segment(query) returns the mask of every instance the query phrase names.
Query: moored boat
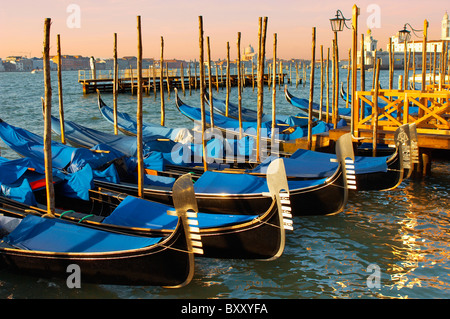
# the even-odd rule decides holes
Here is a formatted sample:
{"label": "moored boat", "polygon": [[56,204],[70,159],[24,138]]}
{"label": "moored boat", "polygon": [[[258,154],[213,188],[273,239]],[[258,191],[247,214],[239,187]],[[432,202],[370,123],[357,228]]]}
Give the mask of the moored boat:
{"label": "moored boat", "polygon": [[[176,208],[178,216],[178,221],[174,230],[168,236],[160,237],[138,235],[133,235],[90,225],[72,222],[41,214],[14,201],[2,198],[0,205],[1,223],[7,226],[1,229],[8,233],[2,239],[0,246],[0,264],[13,270],[41,276],[56,276],[67,277],[69,267],[75,266],[79,269],[80,281],[85,282],[107,284],[142,285],[152,285],[174,287],[181,287],[186,285],[191,281],[194,271],[194,251],[188,224],[186,207],[189,207],[189,199],[184,196],[180,199],[179,192],[175,188]],[[191,198],[190,203],[196,200]],[[180,200],[183,205],[179,205]]]}

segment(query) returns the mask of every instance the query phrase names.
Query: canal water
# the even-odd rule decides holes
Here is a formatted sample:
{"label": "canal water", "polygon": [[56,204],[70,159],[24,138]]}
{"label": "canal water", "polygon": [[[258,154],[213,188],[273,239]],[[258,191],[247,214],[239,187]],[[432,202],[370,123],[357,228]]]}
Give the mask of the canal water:
{"label": "canal water", "polygon": [[[343,212],[332,216],[294,217],[294,231],[287,234],[287,244],[284,254],[276,261],[231,260],[196,258],[195,276],[189,285],[180,289],[166,289],[158,287],[147,287],[82,284],[81,288],[68,289],[65,280],[53,278],[46,279],[0,270],[0,298],[22,299],[49,298],[163,299],[220,298],[247,299],[320,299],[342,298],[362,299],[383,298],[450,298],[450,199],[450,159],[441,158],[433,161],[431,176],[413,180],[406,180],[396,189],[383,192],[376,191],[355,193],[350,196],[349,201]],[[41,98],[44,94],[43,73],[0,73],[0,118],[13,125],[22,127],[39,134],[43,133],[43,123],[41,110]],[[84,96],[75,72],[63,72],[65,118],[96,129],[113,132],[112,125],[106,122],[99,113],[95,94]],[[166,126],[192,128],[192,123],[177,111],[173,91],[170,96],[166,93]],[[144,121],[159,123],[160,99],[144,95]],[[120,94],[118,100],[119,110],[132,114],[136,113],[136,97],[129,94]],[[280,114],[297,114],[298,110],[285,101],[282,87],[277,90],[277,109]],[[249,87],[243,90],[243,106],[256,109],[256,91]],[[296,96],[309,98],[309,83],[305,86],[290,84],[288,89]],[[185,97],[180,91],[182,100],[193,106],[199,106],[198,91],[187,92]],[[53,114],[58,112],[56,72],[52,72],[53,90]],[[1,155],[8,158],[18,157],[0,141]],[[265,86],[265,111],[270,114],[271,94]],[[381,85],[387,87],[387,71],[381,71]],[[112,105],[112,95],[104,93],[103,98],[107,104]],[[214,96],[225,99],[225,90],[221,89]],[[232,89],[231,101],[237,101],[236,89]],[[315,95],[317,102],[320,92],[316,82]],[[368,72],[367,86],[371,85],[371,73]],[[341,70],[341,79],[346,79],[346,70]]]}

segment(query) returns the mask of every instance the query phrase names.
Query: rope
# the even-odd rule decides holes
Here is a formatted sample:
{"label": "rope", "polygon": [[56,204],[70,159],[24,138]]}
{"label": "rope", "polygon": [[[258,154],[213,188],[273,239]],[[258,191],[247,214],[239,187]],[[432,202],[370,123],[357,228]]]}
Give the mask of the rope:
{"label": "rope", "polygon": [[81,223],[84,219],[94,216],[93,214],[89,214],[91,215],[87,215],[80,219],[78,223]]}
{"label": "rope", "polygon": [[73,210],[67,210],[69,211],[64,211],[64,212],[60,214],[59,218],[61,219],[61,218],[64,214],[69,213],[76,212]]}

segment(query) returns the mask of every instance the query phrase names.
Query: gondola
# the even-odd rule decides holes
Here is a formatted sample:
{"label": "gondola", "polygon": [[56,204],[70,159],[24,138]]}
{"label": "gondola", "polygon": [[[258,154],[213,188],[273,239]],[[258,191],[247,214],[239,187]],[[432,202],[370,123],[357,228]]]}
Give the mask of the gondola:
{"label": "gondola", "polygon": [[[222,213],[259,214],[267,210],[271,203],[271,199],[263,195],[269,190],[264,177],[241,173],[231,172],[205,171],[196,181],[194,186],[199,207],[202,212],[209,213]],[[346,178],[343,172],[343,159],[338,157],[339,164],[333,174],[326,178],[303,180],[287,180],[293,209],[293,215],[325,215],[338,213],[343,210],[347,200]],[[92,163],[94,172],[98,167],[98,163],[102,164],[100,167],[113,173],[115,169],[124,172],[118,176],[133,177],[133,165],[125,166],[129,162],[134,163],[132,158],[121,156],[119,152],[112,150],[108,153],[97,153],[72,147],[53,141],[51,147],[56,149],[52,154],[60,154],[64,158],[54,155],[53,160],[53,167],[66,170],[70,168],[73,170],[80,169],[80,165]],[[9,147],[22,156],[42,159],[43,142],[42,138],[23,129],[19,129],[2,121],[0,125],[0,136]],[[172,189],[174,177],[146,175],[144,191],[144,198],[171,205],[172,203]],[[134,195],[138,194],[136,180],[127,181],[121,178],[117,180],[104,178],[94,178],[95,186],[114,191]],[[86,154],[89,160],[81,161],[77,154]],[[109,161],[105,161],[105,155]]]}
{"label": "gondola", "polygon": [[[357,191],[372,190],[386,190],[394,188],[400,184],[402,180],[401,170],[400,166],[402,161],[405,172],[403,179],[410,177],[409,158],[405,151],[411,147],[411,143],[417,143],[417,134],[410,136],[405,134],[407,143],[401,145],[396,139],[393,147],[378,148],[386,151],[384,156],[372,157],[372,151],[363,153],[364,143],[358,149],[358,153],[355,159],[355,174],[359,186]],[[299,149],[290,156],[284,157],[287,177],[291,179],[313,179],[329,177],[336,171],[338,163],[334,154]],[[135,156],[135,148],[129,147],[136,144],[135,140],[128,142],[129,136],[119,136],[100,132],[66,120],[66,139],[72,143],[81,147],[93,147],[97,143],[106,143],[114,147],[119,144],[118,149],[122,151],[133,150],[128,155]],[[267,167],[276,156],[272,156],[263,160],[259,165],[254,168],[248,165],[245,172],[251,174],[264,174]],[[179,162],[174,168],[173,162],[165,166],[180,171],[184,171],[180,166],[187,166],[185,171],[202,174],[204,170]],[[55,133],[60,134],[59,120],[52,118],[52,127]],[[399,161],[400,153],[398,147],[402,148],[403,160]],[[153,149],[144,143],[144,150]]]}
{"label": "gondola", "polygon": [[81,282],[105,284],[138,285],[149,285],[173,287],[182,287],[190,282],[194,273],[194,250],[188,223],[187,210],[192,208],[196,198],[189,198],[180,184],[174,188],[174,199],[178,221],[174,230],[165,237],[157,237],[140,235],[138,236],[60,219],[42,215],[28,206],[16,202],[10,199],[1,198],[0,207],[3,237],[0,243],[0,265],[13,270],[46,277],[58,276],[67,278],[69,266],[78,266]]}
{"label": "gondola", "polygon": [[[274,138],[276,142],[292,141],[307,136],[308,127],[294,126],[290,126],[281,121],[276,121],[275,129],[279,132]],[[238,120],[215,113],[213,114],[214,120],[214,127],[228,135],[239,135],[241,125]],[[179,112],[198,125],[201,125],[201,112],[200,108],[187,105],[180,98],[176,89],[176,106]],[[257,135],[257,123],[253,121],[251,122],[246,122],[242,121],[242,131],[243,135],[250,136],[255,139]],[[261,123],[261,139],[270,143],[272,135],[272,121],[271,121]],[[312,134],[316,134],[323,133],[329,130],[328,126],[323,122],[316,123],[313,123]],[[205,109],[205,118],[206,126],[210,128],[211,119],[210,112]]]}
{"label": "gondola", "polygon": [[[302,98],[296,97],[289,92],[286,85],[284,91],[286,100],[292,105],[298,108],[307,113],[309,112],[309,100]],[[338,110],[338,115],[340,120],[337,126],[345,126],[346,121],[351,121],[351,108],[340,107]],[[317,118],[320,117],[320,104],[313,102],[312,107],[312,116]],[[326,106],[322,106],[322,116],[325,116],[327,111]],[[329,116],[332,116],[332,112],[331,108],[328,110]]]}
{"label": "gondola", "polygon": [[[300,113],[295,116],[291,116],[278,114],[276,117],[277,120],[290,126],[308,126],[308,119],[306,114]],[[245,107],[241,107],[241,115],[242,121],[247,122],[257,122],[257,111]],[[226,117],[226,101],[212,97],[213,105],[214,112],[217,112],[222,115]],[[233,103],[229,102],[228,105],[228,117],[238,120],[239,118],[239,109],[237,105]],[[272,121],[272,115],[262,114],[261,119],[262,122],[268,122]],[[205,99],[208,104],[210,103],[210,97],[208,92],[206,91],[205,95]]]}
{"label": "gondola", "polygon": [[[255,215],[209,214],[201,212],[197,214],[198,235],[202,237],[202,256],[218,258],[246,258],[272,260],[280,256],[283,252],[285,240],[285,229],[292,229],[292,218],[290,214],[289,195],[283,162],[279,161],[272,164],[267,175],[267,183],[270,192],[266,195],[273,200],[267,210],[261,214]],[[78,223],[82,222],[100,228],[109,229],[132,235],[159,236],[166,236],[172,233],[177,224],[177,218],[166,214],[172,207],[167,205],[140,199],[135,197],[103,190],[91,190],[89,200],[85,201],[75,200],[67,197],[63,189],[56,188],[56,195],[58,211],[56,217]],[[174,188],[183,181],[184,187],[194,192],[191,177],[187,174],[177,179]],[[45,212],[36,207],[21,203],[22,208]],[[0,198],[0,202],[9,203],[6,199]],[[45,198],[39,204],[45,204]]]}
{"label": "gondola", "polygon": [[[358,186],[357,191],[388,190],[395,188],[406,178],[410,176],[411,172],[412,158],[417,162],[417,155],[411,157],[410,154],[417,154],[417,135],[415,132],[415,125],[405,124],[398,128],[394,134],[394,143],[393,147],[389,147],[389,155],[373,157],[374,156],[355,156],[354,167],[356,181]],[[283,159],[285,163],[286,171],[289,178],[305,178],[329,177],[338,165],[335,154],[299,149],[290,156]],[[250,172],[263,174],[267,166],[273,158],[268,158],[255,168]]]}
{"label": "gondola", "polygon": [[[185,128],[170,128],[152,123],[146,122],[142,124],[143,136],[149,135],[150,136],[155,136],[177,142],[185,143],[189,143],[193,141],[193,135],[192,131]],[[137,133],[137,125],[136,120],[126,113],[122,112],[117,112],[117,126],[120,131],[127,135],[135,136]],[[98,106],[101,114],[110,123],[114,124],[114,110],[106,105],[101,98],[100,94],[97,90],[98,96]]]}
{"label": "gondola", "polygon": [[[179,128],[175,129],[159,126],[149,122],[143,124],[143,137],[144,147],[147,147],[150,142],[154,147],[159,141],[168,146],[174,143],[178,143],[177,147],[177,151],[184,152],[190,152],[198,158],[202,159],[201,135],[191,130]],[[226,150],[233,150],[234,154],[245,157],[249,157],[253,152],[253,141],[249,138],[245,136],[241,139],[231,138],[212,139],[208,141],[207,150],[209,159],[218,155],[225,156]],[[128,114],[122,112],[118,112],[118,129],[128,136],[136,136],[137,132],[137,121]],[[101,139],[111,141],[116,147],[120,147],[126,155],[131,153],[126,150],[135,149],[136,142],[123,142],[121,138],[106,136],[106,133],[102,133]],[[114,124],[113,117],[113,109],[106,105],[102,99],[100,93],[98,93],[98,105],[101,115],[109,122]],[[91,134],[88,129],[83,129],[82,138],[86,143],[93,144],[98,139]],[[77,127],[72,132],[79,131],[81,130]],[[214,138],[214,132],[210,133]],[[75,141],[71,144],[77,145]],[[78,126],[74,122],[73,126]],[[100,134],[94,133],[98,137]],[[174,157],[177,154],[173,153]],[[56,129],[56,126],[52,126]]]}

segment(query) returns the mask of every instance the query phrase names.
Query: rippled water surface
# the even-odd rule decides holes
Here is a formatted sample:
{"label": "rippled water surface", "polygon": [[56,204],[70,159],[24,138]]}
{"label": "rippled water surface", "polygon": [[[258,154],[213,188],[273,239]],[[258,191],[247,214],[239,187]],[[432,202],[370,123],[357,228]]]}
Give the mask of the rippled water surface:
{"label": "rippled water surface", "polygon": [[[268,262],[251,260],[228,260],[196,258],[195,277],[189,285],[180,289],[167,289],[156,287],[138,287],[83,284],[81,289],[68,289],[64,280],[40,278],[11,273],[0,269],[0,298],[224,298],[265,298],[286,299],[309,298],[448,298],[450,294],[449,258],[450,246],[450,202],[449,198],[450,166],[448,159],[433,161],[431,176],[413,180],[406,180],[396,189],[383,192],[360,192],[351,195],[344,211],[334,216],[298,217],[294,219],[295,231],[288,233],[286,250],[278,260]],[[16,73],[0,73],[1,118],[13,125],[20,126],[39,134],[43,132],[40,97],[44,95],[42,74]],[[97,108],[95,95],[83,96],[81,86],[77,82],[77,72],[63,72],[65,119],[73,120],[94,128],[112,132],[112,126],[101,118]],[[193,125],[175,110],[173,91],[169,98],[166,93],[167,125],[174,127]],[[159,121],[159,98],[144,96],[144,121]],[[136,108],[136,98],[128,94],[120,94],[119,99],[119,110],[134,113]],[[297,110],[286,102],[280,89],[277,94],[277,106],[280,114],[296,114]],[[250,88],[244,88],[243,104],[248,107],[256,107],[256,93]],[[309,87],[291,85],[290,90],[295,96],[308,97]],[[53,81],[53,112],[57,113],[58,107],[56,73],[52,73]],[[198,106],[198,92],[193,91],[191,97],[188,93],[181,98],[190,105]],[[18,157],[1,142],[2,156],[13,158]],[[271,98],[266,89],[265,102],[266,113],[270,113]],[[112,106],[112,95],[104,94],[104,101]],[[218,98],[225,98],[225,90],[217,93]],[[234,90],[231,96],[232,101],[237,99]],[[382,72],[382,86],[387,74]],[[316,97],[320,93],[316,85]],[[378,273],[380,281],[375,281]]]}

